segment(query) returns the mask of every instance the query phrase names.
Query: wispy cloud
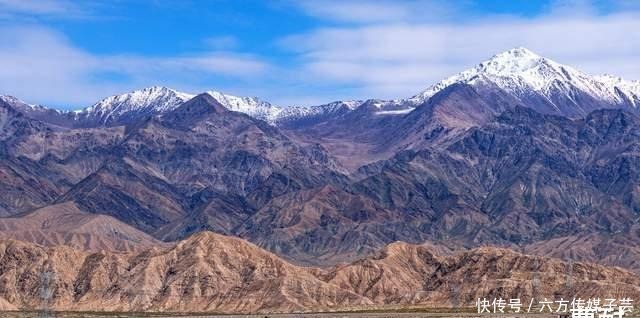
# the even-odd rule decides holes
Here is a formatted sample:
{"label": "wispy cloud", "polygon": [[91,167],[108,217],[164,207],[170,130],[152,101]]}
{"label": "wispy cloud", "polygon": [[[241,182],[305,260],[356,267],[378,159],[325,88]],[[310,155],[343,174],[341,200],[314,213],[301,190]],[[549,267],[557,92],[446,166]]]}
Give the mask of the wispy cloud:
{"label": "wispy cloud", "polygon": [[208,47],[217,50],[227,49],[231,49],[237,47],[239,43],[239,41],[236,37],[229,35],[223,36],[211,37],[204,40],[204,44]]}
{"label": "wispy cloud", "polygon": [[29,98],[28,102],[49,103],[57,105],[86,105],[94,102],[96,98],[138,87],[155,84],[169,84],[186,88],[199,86],[203,78],[212,77],[227,77],[239,80],[256,77],[266,72],[271,66],[258,57],[240,53],[212,51],[196,54],[186,54],[178,56],[163,57],[125,55],[96,55],[76,47],[63,35],[44,27],[8,27],[0,30],[0,91],[4,94],[11,94],[25,98]]}
{"label": "wispy cloud", "polygon": [[446,3],[434,1],[390,1],[386,0],[376,1],[352,0],[343,1],[337,0],[309,0],[296,2],[305,13],[320,19],[351,23],[374,23],[398,21],[410,22],[418,19],[423,20],[426,18],[442,20],[452,16],[456,11],[456,6],[461,6],[465,4],[464,0],[456,3]]}
{"label": "wispy cloud", "polygon": [[74,19],[81,18],[96,17],[94,9],[102,5],[96,1],[76,2],[68,0],[0,0],[0,21],[30,21],[48,19]]}
{"label": "wispy cloud", "polygon": [[76,11],[79,8],[71,2],[60,0],[0,0],[0,7],[3,11],[10,12],[28,14],[64,14]]}
{"label": "wispy cloud", "polygon": [[[533,17],[505,16],[481,17],[466,20],[407,22],[392,12],[405,12],[403,4],[395,11],[391,7],[386,10],[390,15],[385,18],[358,24],[318,28],[306,33],[290,36],[280,40],[284,47],[298,54],[300,65],[299,71],[316,81],[321,80],[354,86],[361,97],[397,98],[415,94],[434,82],[472,66],[502,51],[519,46],[524,46],[542,55],[592,73],[613,73],[632,79],[640,79],[640,70],[635,67],[640,49],[640,32],[631,31],[640,29],[640,15],[636,11],[600,13],[587,2],[569,4],[563,1],[553,4],[546,13]],[[357,13],[351,11],[353,22],[361,22]],[[572,4],[577,11],[571,13],[568,9]]]}

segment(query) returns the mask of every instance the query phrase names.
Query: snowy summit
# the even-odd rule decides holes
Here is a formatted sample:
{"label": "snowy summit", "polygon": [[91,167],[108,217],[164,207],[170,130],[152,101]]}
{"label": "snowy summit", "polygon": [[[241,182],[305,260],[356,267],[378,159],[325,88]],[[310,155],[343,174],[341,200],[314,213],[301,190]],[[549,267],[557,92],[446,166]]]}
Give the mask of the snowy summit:
{"label": "snowy summit", "polygon": [[540,56],[525,48],[518,47],[496,55],[473,68],[445,79],[431,86],[421,93],[408,100],[418,104],[427,100],[441,90],[454,83],[477,84],[492,84],[513,94],[517,97],[534,92],[542,95],[551,100],[554,94],[565,94],[571,99],[578,91],[587,94],[595,100],[601,101],[610,104],[629,104],[633,107],[637,107],[640,99],[640,81],[626,81],[622,79],[609,76],[592,76],[570,67]]}

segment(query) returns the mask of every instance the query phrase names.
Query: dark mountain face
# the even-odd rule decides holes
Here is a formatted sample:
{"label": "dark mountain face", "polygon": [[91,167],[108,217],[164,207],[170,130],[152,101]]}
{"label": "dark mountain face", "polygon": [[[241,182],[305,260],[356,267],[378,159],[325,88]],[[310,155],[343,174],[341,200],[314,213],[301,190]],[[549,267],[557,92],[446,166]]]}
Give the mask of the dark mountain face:
{"label": "dark mountain face", "polygon": [[52,203],[73,186],[96,171],[112,157],[114,149],[124,138],[124,129],[119,127],[100,129],[70,129],[46,123],[32,118],[18,109],[0,101],[1,134],[0,143],[2,161],[1,164],[6,178],[0,181],[6,189],[4,204],[8,205],[3,214],[10,215],[23,212]]}
{"label": "dark mountain face", "polygon": [[33,209],[51,203],[63,191],[53,181],[45,177],[43,172],[45,168],[32,161],[22,157],[16,156],[23,142],[31,138],[40,138],[52,132],[46,126],[36,120],[28,118],[8,104],[0,100],[0,193],[2,193],[2,200],[0,200],[0,216],[8,216]]}
{"label": "dark mountain face", "polygon": [[342,185],[348,180],[340,172],[340,168],[320,147],[300,146],[292,142],[276,128],[243,114],[228,111],[208,95],[201,95],[159,118],[152,118],[132,129],[121,143],[113,148],[113,160],[72,188],[60,201],[74,201],[84,210],[113,216],[166,239],[176,239],[204,229],[228,232],[274,197],[300,190],[330,184]]}
{"label": "dark mountain face", "polygon": [[298,262],[317,264],[347,260],[372,251],[386,244],[397,240],[424,241],[426,236],[416,229],[428,222],[425,218],[405,214],[401,211],[384,207],[373,199],[330,186],[294,192],[274,198],[236,229],[236,234],[266,248],[284,255]]}
{"label": "dark mountain face", "polygon": [[[477,208],[479,212],[487,216],[489,223],[481,224],[494,240],[502,240],[517,243],[591,231],[615,233],[628,231],[637,218],[637,178],[634,172],[640,163],[637,150],[638,117],[618,110],[603,110],[592,113],[586,119],[573,121],[568,119],[540,114],[528,109],[519,107],[501,114],[493,123],[471,129],[445,149],[430,149],[400,154],[354,185],[354,192],[366,194],[390,207],[416,211],[438,210],[440,216],[447,215],[452,208],[461,204]],[[451,233],[467,240],[476,238],[473,230]],[[608,193],[602,190],[617,182],[617,191]]]}

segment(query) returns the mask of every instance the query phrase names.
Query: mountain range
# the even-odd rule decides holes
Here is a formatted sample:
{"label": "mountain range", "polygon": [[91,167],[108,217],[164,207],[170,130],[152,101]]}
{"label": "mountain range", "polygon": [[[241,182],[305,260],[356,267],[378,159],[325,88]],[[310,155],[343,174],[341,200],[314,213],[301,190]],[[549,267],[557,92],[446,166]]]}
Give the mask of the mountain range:
{"label": "mountain range", "polygon": [[[436,277],[422,282],[422,289],[441,292],[461,275],[436,274],[478,253],[519,258],[531,254],[640,270],[640,83],[609,76],[593,76],[544,58],[524,48],[514,48],[440,82],[409,98],[396,100],[341,101],[310,107],[273,105],[258,98],[238,97],[212,91],[194,95],[163,87],[154,87],[106,98],[79,111],[58,111],[7,96],[0,97],[0,238],[29,242],[19,248],[41,255],[64,252],[115,262],[96,266],[131,268],[140,259],[169,264],[169,260],[152,261],[156,247],[174,256],[183,246],[205,238],[199,232],[210,231],[243,239],[271,252],[266,262],[298,278],[278,282],[278,305],[260,303],[265,291],[240,296],[250,303],[230,303],[228,308],[202,304],[195,307],[237,311],[281,308],[348,306],[430,302],[450,294],[416,295],[412,277]],[[370,272],[383,250],[398,248],[397,241],[426,245],[445,254],[472,253],[444,260],[411,247],[411,264],[423,264],[413,274],[399,274],[406,282],[375,275],[401,270],[405,260],[377,273]],[[89,310],[104,295],[75,293],[62,301]],[[72,272],[65,277],[83,277],[64,283],[89,293],[90,272]],[[131,302],[140,308],[177,308],[178,304],[156,298]],[[152,276],[149,268],[140,268],[156,287],[172,288],[173,278]],[[382,286],[354,285],[354,281],[386,282]],[[126,309],[114,299],[124,295],[109,294],[114,309]],[[300,299],[291,296],[291,286],[301,286]],[[142,256],[107,256],[98,250]],[[17,304],[17,297],[0,294],[9,304]],[[306,270],[298,265],[320,266],[324,269]],[[476,275],[484,269],[475,266],[468,275]],[[481,292],[469,289],[467,301]],[[33,300],[23,299],[20,306],[31,306]],[[235,239],[215,235],[214,241]],[[114,279],[99,284],[121,284]],[[171,272],[187,274],[182,267]],[[266,274],[280,271],[265,267]],[[488,244],[499,248],[477,249]],[[0,258],[0,265],[14,258]],[[393,292],[390,286],[408,290]],[[216,278],[231,282],[236,277]]]}
{"label": "mountain range", "polygon": [[[317,106],[293,106],[285,107],[273,105],[256,97],[239,97],[215,91],[205,92],[229,110],[241,112],[276,125],[285,125],[293,121],[305,121],[312,117],[325,117],[343,110],[347,112],[367,107],[377,115],[402,115],[412,111],[435,95],[453,84],[466,84],[474,87],[487,89],[494,88],[506,92],[512,98],[525,105],[538,104],[535,108],[539,112],[570,117],[583,117],[591,111],[602,108],[616,108],[635,110],[640,102],[640,82],[626,80],[609,74],[593,76],[537,55],[525,48],[520,47],[498,54],[474,67],[445,79],[409,98],[396,100],[361,100],[339,101]],[[36,113],[46,114],[53,118],[55,113],[78,122],[77,125],[109,126],[134,121],[140,116],[161,114],[172,110],[197,95],[177,91],[166,87],[155,86],[124,94],[107,97],[90,106],[74,111],[60,111],[37,105],[31,105],[11,96],[2,96],[2,100],[36,116]]]}
{"label": "mountain range", "polygon": [[[425,306],[473,306],[478,297],[509,295],[523,299],[538,297],[569,299],[578,290],[582,297],[639,297],[640,276],[621,269],[580,262],[570,263],[552,258],[530,256],[504,249],[484,247],[457,253],[443,254],[431,245],[391,244],[370,257],[352,263],[326,268],[296,266],[246,241],[207,232],[201,232],[171,247],[124,253],[80,251],[65,246],[45,247],[12,240],[0,242],[0,259],[4,260],[0,278],[3,288],[0,292],[0,310],[36,309],[41,306],[40,290],[50,290],[55,297],[49,303],[49,309],[71,311],[256,313],[389,309]],[[51,273],[51,282],[36,279],[44,273]],[[530,284],[538,276],[540,287]],[[565,276],[568,271],[575,274],[571,277]]]}

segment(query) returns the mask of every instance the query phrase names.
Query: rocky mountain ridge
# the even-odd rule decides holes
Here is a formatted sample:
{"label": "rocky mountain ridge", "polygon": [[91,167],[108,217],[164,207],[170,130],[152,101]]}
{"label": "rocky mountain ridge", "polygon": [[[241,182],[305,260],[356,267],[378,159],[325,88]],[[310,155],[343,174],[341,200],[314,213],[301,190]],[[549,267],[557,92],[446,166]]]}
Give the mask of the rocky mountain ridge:
{"label": "rocky mountain ridge", "polygon": [[[308,107],[296,106],[277,106],[256,97],[240,97],[215,91],[205,92],[230,110],[241,112],[275,125],[289,125],[296,122],[313,120],[330,116],[341,108],[351,111],[361,108],[372,108],[377,115],[402,115],[410,112],[446,88],[454,84],[465,84],[479,87],[494,86],[509,93],[513,97],[526,104],[538,103],[536,110],[540,112],[573,117],[583,116],[599,107],[618,108],[637,111],[640,104],[640,81],[630,81],[608,74],[593,76],[543,57],[523,47],[519,47],[498,54],[474,67],[447,78],[430,86],[423,91],[409,98],[393,100],[364,100],[338,101],[326,104]],[[111,125],[129,122],[138,117],[159,114],[172,110],[197,95],[181,92],[167,87],[154,86],[127,93],[108,97],[88,107],[74,111],[59,111],[25,103],[12,96],[0,96],[6,102],[17,105],[25,111],[35,113],[46,113],[51,117],[65,117],[69,120],[81,121],[80,126]]]}
{"label": "rocky mountain ridge", "polygon": [[[290,264],[274,255],[240,239],[203,232],[165,249],[152,249],[136,253],[120,254],[105,252],[89,253],[64,247],[46,248],[16,241],[0,241],[0,289],[1,309],[37,309],[43,304],[39,291],[45,288],[52,290],[50,309],[70,311],[147,311],[237,313],[353,310],[411,305],[418,306],[473,306],[478,297],[528,298],[564,296],[566,300],[572,297],[637,297],[640,293],[640,276],[623,270],[580,262],[566,263],[556,259],[530,256],[503,249],[482,248],[451,255],[438,255],[428,247],[401,243],[391,244],[372,257],[327,269],[301,267]],[[45,271],[52,279],[48,282],[38,279]],[[531,282],[537,274],[541,288],[536,288]]]}

